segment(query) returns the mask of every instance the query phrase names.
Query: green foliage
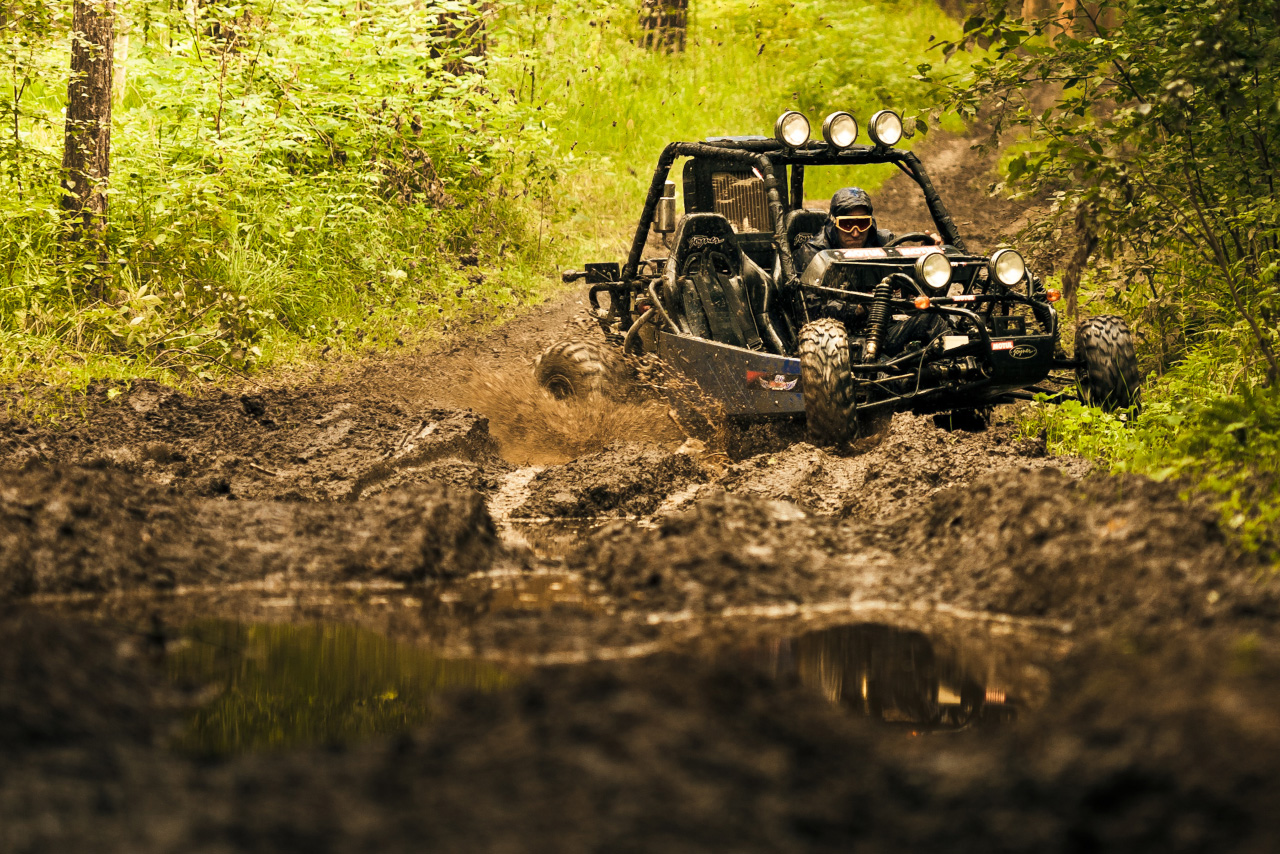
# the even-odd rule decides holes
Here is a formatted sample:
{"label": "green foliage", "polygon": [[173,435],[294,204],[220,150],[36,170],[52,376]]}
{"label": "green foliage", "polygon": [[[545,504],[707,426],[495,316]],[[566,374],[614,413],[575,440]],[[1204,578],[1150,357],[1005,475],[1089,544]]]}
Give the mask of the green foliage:
{"label": "green foliage", "polygon": [[[480,5],[468,2],[293,0],[205,5],[132,0],[117,4],[117,63],[107,264],[68,249],[57,207],[63,89],[35,82],[65,79],[67,23],[58,4],[29,3],[30,15],[5,19],[5,70],[16,96],[6,106],[0,145],[0,334],[8,344],[1,371],[22,372],[36,360],[87,362],[95,373],[124,374],[198,366],[244,371],[269,354],[284,357],[300,345],[339,348],[390,342],[423,325],[499,310],[537,287],[532,271],[542,267],[525,213],[501,200],[538,177],[516,154],[542,145],[542,129],[524,121],[526,109],[489,92]],[[469,281],[456,257],[479,251],[489,266],[506,252],[523,273]],[[91,276],[109,280],[103,303],[84,299],[84,281]]]}
{"label": "green foliage", "polygon": [[[69,8],[53,0],[16,0],[0,16],[0,209],[0,375],[76,384],[95,378],[245,372],[262,363],[382,345],[499,313],[552,287],[557,263],[613,255],[628,238],[657,153],[668,141],[728,133],[768,133],[782,108],[801,108],[816,122],[831,108],[851,109],[862,121],[883,105],[918,114],[926,105],[926,89],[909,76],[930,37],[958,37],[958,26],[934,7],[897,0],[835,7],[812,0],[695,0],[687,52],[670,56],[640,48],[636,4],[626,0],[498,0],[252,0],[219,4],[118,0],[110,216],[105,259],[68,243],[57,201],[69,48]],[[104,284],[102,302],[87,299],[88,283]],[[459,266],[463,254],[479,254],[480,268]]]}
{"label": "green foliage", "polygon": [[[819,131],[823,115],[838,108],[851,111],[863,126],[874,110],[890,106],[914,114],[928,106],[927,91],[910,74],[931,38],[959,36],[959,26],[933,5],[891,0],[854,4],[833,4],[809,0],[695,0],[691,4],[687,48],[684,53],[657,53],[639,45],[638,4],[627,0],[506,3],[499,14],[497,34],[504,58],[499,74],[504,91],[537,109],[549,124],[568,183],[561,186],[567,235],[606,258],[628,243],[658,155],[667,142],[719,135],[771,134],[774,120],[785,109],[801,109]],[[865,169],[858,178],[872,191],[895,170],[890,167],[869,180]],[[829,186],[810,187],[815,198],[831,194],[842,179],[831,173]]]}
{"label": "green foliage", "polygon": [[[1270,384],[1280,378],[1275,320],[1280,312],[1280,212],[1275,183],[1280,140],[1280,5],[1273,0],[1236,0],[1208,5],[1188,0],[1111,0],[1081,7],[1075,20],[1022,21],[997,10],[967,21],[965,38],[942,45],[945,53],[966,47],[978,52],[971,74],[939,78],[928,64],[921,66],[921,78],[934,83],[947,105],[968,116],[989,109],[992,142],[1012,129],[1029,135],[1030,145],[1005,163],[1010,186],[1026,194],[1053,198],[1054,214],[1039,225],[1040,236],[1081,240],[1102,264],[1094,273],[1124,295],[1123,305],[1154,339],[1161,371],[1179,357],[1201,328],[1238,325],[1249,333],[1244,342]],[[1080,271],[1067,270],[1069,291]]]}
{"label": "green foliage", "polygon": [[1141,361],[1159,377],[1144,391],[1145,410],[1122,420],[1074,405],[1036,411],[1029,427],[1047,430],[1055,449],[1105,458],[1114,467],[1162,477],[1180,477],[1220,497],[1226,525],[1247,547],[1274,550],[1280,541],[1280,487],[1277,476],[1280,406],[1280,332],[1280,208],[1275,185],[1280,138],[1280,5],[1274,0],[1231,0],[1211,5],[1185,0],[1109,0],[1079,6],[1074,17],[1024,21],[1005,14],[1001,3],[965,22],[965,37],[941,45],[945,54],[967,49],[976,55],[969,74],[942,78],[926,63],[919,70],[950,108],[990,119],[992,144],[1011,131],[1023,138],[1001,162],[1009,190],[1052,201],[1049,215],[1031,229],[1031,236],[1077,251],[1060,274],[1069,297],[1128,317],[1139,338]]}

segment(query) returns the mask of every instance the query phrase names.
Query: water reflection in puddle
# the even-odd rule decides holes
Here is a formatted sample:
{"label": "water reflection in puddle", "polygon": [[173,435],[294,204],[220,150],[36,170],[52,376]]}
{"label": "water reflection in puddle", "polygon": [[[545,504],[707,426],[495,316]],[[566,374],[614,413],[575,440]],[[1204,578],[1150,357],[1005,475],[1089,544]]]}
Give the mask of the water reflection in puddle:
{"label": "water reflection in puddle", "polygon": [[773,641],[757,648],[739,651],[781,680],[795,680],[823,695],[829,701],[862,716],[917,733],[952,731],[1011,723],[1047,685],[1047,673],[1037,668],[1015,667],[986,651],[979,651],[937,641],[919,631],[880,624],[865,623],[838,627]]}
{"label": "water reflection in puddle", "polygon": [[515,678],[495,664],[481,661],[441,659],[425,646],[396,641],[357,626],[318,624],[249,624],[211,620],[190,625],[183,633],[184,641],[169,655],[169,674],[179,686],[209,686],[219,694],[195,713],[176,746],[193,752],[218,754],[347,742],[406,730],[430,720],[433,699],[442,692],[460,689],[498,691],[513,683]]}
{"label": "water reflection in puddle", "polygon": [[[187,688],[209,687],[215,698],[194,713],[176,747],[197,753],[222,754],[340,743],[409,730],[430,721],[437,696],[455,690],[502,691],[519,679],[502,664],[480,660],[442,657],[426,646],[391,639],[358,626],[338,624],[257,624],[210,620],[189,625],[169,655],[168,668],[174,683]],[[714,659],[729,667],[761,667],[780,682],[798,682],[848,711],[914,734],[992,727],[1012,723],[1022,710],[1039,707],[1048,693],[1048,670],[1027,663],[1024,649],[1004,650],[992,638],[977,646],[890,625],[861,622],[788,637],[722,646]],[[544,610],[582,594],[561,576],[522,578],[518,584],[494,581],[490,610]]]}

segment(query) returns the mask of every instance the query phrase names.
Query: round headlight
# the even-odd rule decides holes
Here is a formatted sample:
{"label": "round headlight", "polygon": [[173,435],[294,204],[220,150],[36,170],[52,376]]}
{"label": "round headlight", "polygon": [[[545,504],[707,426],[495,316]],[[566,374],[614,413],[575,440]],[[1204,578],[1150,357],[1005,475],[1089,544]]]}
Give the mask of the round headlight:
{"label": "round headlight", "polygon": [[942,252],[931,252],[918,258],[915,264],[915,272],[917,281],[932,291],[937,295],[946,288],[950,282],[952,269],[951,263]]}
{"label": "round headlight", "polygon": [[990,263],[990,273],[998,281],[1007,287],[1015,285],[1023,279],[1026,273],[1025,261],[1019,253],[1011,249],[1002,249],[993,254]]}
{"label": "round headlight", "polygon": [[834,112],[826,117],[823,124],[823,136],[829,145],[836,148],[843,149],[853,144],[856,140],[858,133],[858,125],[856,119],[846,112]]}
{"label": "round headlight", "polygon": [[809,140],[810,132],[810,126],[808,121],[801,113],[794,111],[786,111],[775,122],[774,134],[776,139],[783,144],[793,148],[798,148],[802,146]]}
{"label": "round headlight", "polygon": [[903,135],[903,125],[901,117],[891,110],[881,110],[872,116],[869,127],[869,133],[876,144],[884,146],[892,146],[898,143]]}

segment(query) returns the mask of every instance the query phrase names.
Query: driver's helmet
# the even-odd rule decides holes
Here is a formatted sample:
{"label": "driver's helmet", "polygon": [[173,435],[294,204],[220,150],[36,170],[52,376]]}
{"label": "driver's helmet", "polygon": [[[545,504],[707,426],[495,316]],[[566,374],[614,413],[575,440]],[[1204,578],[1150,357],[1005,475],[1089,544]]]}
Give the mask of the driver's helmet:
{"label": "driver's helmet", "polygon": [[[827,237],[829,241],[834,241],[834,219],[839,216],[850,215],[858,208],[864,208],[874,215],[874,210],[870,196],[864,189],[857,187],[841,188],[833,195],[830,203],[826,228],[828,232]],[[873,215],[872,226],[872,235],[876,233],[878,226]]]}

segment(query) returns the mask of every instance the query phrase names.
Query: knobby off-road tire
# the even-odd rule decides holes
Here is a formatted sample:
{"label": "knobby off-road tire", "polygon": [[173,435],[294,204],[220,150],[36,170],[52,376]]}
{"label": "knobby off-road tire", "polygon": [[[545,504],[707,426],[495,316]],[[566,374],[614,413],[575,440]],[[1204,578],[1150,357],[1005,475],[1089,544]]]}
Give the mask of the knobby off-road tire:
{"label": "knobby off-road tire", "polygon": [[569,339],[556,343],[542,352],[535,361],[534,374],[536,382],[558,399],[577,398],[584,399],[593,395],[617,398],[624,395],[625,373],[621,356],[604,345],[580,339]]}
{"label": "knobby off-road tire", "polygon": [[1075,359],[1083,361],[1083,366],[1077,369],[1077,382],[1082,400],[1088,404],[1110,411],[1139,405],[1139,373],[1132,335],[1123,319],[1113,314],[1086,318],[1077,327],[1075,342]]}
{"label": "knobby off-road tire", "polygon": [[853,380],[850,369],[848,337],[844,325],[833,319],[825,318],[810,322],[801,329],[799,339],[801,373],[808,434],[818,445],[837,445],[848,441],[856,431],[856,403]]}

